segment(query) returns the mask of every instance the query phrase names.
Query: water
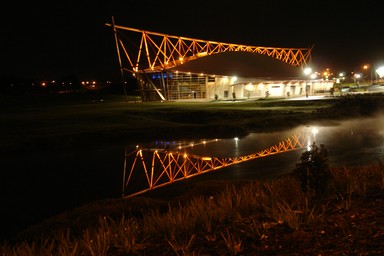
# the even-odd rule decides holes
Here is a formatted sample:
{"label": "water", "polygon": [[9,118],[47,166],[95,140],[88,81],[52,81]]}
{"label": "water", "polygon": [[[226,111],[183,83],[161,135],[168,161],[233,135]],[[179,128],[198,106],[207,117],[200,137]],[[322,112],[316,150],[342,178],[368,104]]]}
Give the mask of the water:
{"label": "water", "polygon": [[[91,201],[109,198],[117,198],[121,197],[125,146],[119,145],[111,145],[107,147],[95,147],[84,149],[75,149],[69,152],[25,152],[10,159],[2,158],[1,184],[0,191],[2,204],[1,215],[2,237],[8,236],[32,224]],[[304,126],[282,132],[262,133],[254,133],[242,138],[223,139],[207,141],[202,140],[192,141],[154,142],[150,145],[141,145],[145,147],[153,147],[180,150],[203,156],[228,157],[242,156],[254,153],[271,146],[290,137],[299,130],[308,130],[308,141],[315,141],[317,145],[324,144],[328,151],[331,166],[361,165],[380,161],[384,163],[384,141],[383,116],[378,117],[338,122],[327,125],[320,125]],[[302,149],[256,159],[222,169],[212,174],[207,173],[195,178],[198,182],[208,179],[231,181],[253,179],[269,179],[291,171],[304,150]],[[127,145],[134,150],[135,145]],[[316,133],[312,133],[314,128],[318,129]]]}

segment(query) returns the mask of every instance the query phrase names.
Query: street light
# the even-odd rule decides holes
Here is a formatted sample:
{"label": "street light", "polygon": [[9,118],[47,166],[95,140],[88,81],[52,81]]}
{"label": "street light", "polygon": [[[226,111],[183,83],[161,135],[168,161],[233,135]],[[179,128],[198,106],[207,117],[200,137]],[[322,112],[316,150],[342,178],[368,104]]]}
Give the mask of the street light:
{"label": "street light", "polygon": [[306,75],[310,75],[312,73],[312,69],[310,67],[306,67],[304,70],[304,74]]}
{"label": "street light", "polygon": [[363,67],[363,69],[367,70],[370,69],[370,85],[374,84],[373,83],[373,76],[372,71],[373,73],[371,65],[367,64],[366,63]]}

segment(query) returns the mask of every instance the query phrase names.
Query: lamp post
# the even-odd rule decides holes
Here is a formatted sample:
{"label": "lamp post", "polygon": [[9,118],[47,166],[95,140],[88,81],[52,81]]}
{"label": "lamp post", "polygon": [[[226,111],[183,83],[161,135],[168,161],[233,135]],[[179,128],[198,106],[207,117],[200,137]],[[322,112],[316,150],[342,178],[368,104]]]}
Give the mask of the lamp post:
{"label": "lamp post", "polygon": [[373,83],[373,71],[371,65],[367,64],[366,63],[363,67],[363,69],[367,70],[370,69],[370,85],[374,84]]}

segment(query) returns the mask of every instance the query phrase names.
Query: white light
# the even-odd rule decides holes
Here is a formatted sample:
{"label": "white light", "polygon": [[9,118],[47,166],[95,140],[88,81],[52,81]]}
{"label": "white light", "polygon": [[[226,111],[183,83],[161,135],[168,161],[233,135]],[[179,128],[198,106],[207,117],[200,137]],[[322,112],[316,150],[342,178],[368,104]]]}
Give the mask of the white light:
{"label": "white light", "polygon": [[316,140],[316,135],[318,132],[318,130],[315,126],[312,130],[313,135],[314,139],[315,142]]}
{"label": "white light", "polygon": [[307,75],[311,74],[312,73],[312,69],[309,67],[308,67],[304,69],[304,74]]}
{"label": "white light", "polygon": [[376,69],[376,71],[381,79],[384,75],[384,67],[378,67],[380,68]]}

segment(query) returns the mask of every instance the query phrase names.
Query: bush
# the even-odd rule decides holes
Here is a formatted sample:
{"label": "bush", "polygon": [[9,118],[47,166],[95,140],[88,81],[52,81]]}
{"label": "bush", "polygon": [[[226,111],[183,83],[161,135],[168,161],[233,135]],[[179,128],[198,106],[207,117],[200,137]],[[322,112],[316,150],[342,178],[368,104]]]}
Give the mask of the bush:
{"label": "bush", "polygon": [[313,197],[320,197],[326,192],[331,176],[327,151],[324,144],[321,144],[319,149],[314,142],[309,150],[305,151],[302,155],[293,172],[295,176],[299,179],[303,192],[309,193]]}

